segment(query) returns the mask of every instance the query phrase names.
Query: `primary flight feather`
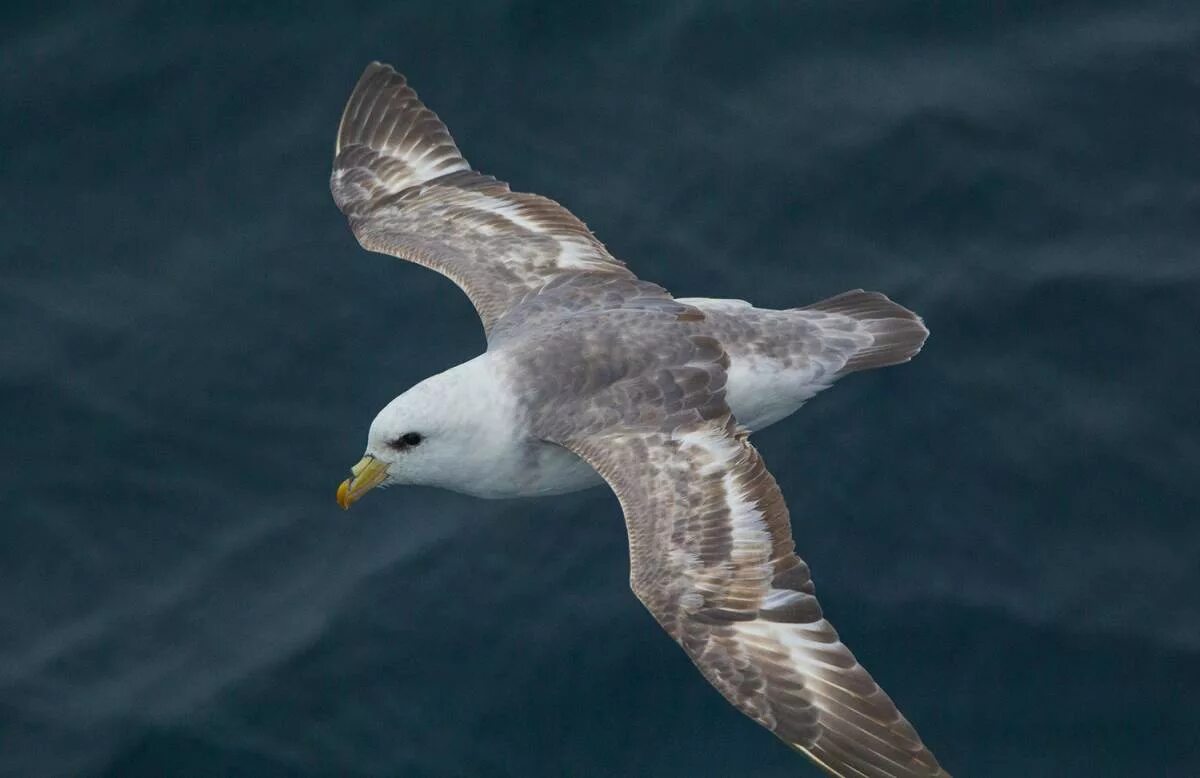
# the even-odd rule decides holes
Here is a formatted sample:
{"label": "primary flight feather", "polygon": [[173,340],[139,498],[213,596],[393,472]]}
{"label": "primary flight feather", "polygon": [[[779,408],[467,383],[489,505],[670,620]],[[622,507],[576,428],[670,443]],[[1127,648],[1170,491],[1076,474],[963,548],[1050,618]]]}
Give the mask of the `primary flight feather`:
{"label": "primary flight feather", "polygon": [[638,278],[561,205],[537,195],[512,192],[503,182],[472,170],[441,121],[390,66],[372,63],[349,98],[338,132],[330,189],[362,246],[423,265],[446,275],[467,294],[482,320],[489,344],[485,354],[415,385],[388,404],[371,424],[365,455],[338,490],[338,502],[346,509],[374,486],[424,483],[488,498],[564,493],[606,481],[620,499],[629,535],[632,591],[729,702],[834,776],[948,776],[902,714],[840,640],[818,605],[808,566],[795,554],[785,499],[747,435],[792,414],[805,401],[848,372],[906,362],[919,351],[928,333],[918,316],[878,293],[855,290],[806,307],[780,311],[760,309],[738,300],[673,298],[664,288]]}

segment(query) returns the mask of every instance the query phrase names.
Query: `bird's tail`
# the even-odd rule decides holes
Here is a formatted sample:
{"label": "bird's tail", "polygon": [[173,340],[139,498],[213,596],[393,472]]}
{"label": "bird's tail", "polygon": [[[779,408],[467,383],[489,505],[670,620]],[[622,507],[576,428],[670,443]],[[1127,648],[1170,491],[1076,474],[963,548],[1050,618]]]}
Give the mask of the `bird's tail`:
{"label": "bird's tail", "polygon": [[908,361],[920,351],[929,333],[920,316],[891,300],[882,293],[856,289],[834,296],[805,307],[806,310],[815,310],[843,315],[858,320],[875,337],[872,344],[857,351],[839,372],[840,374],[898,364]]}

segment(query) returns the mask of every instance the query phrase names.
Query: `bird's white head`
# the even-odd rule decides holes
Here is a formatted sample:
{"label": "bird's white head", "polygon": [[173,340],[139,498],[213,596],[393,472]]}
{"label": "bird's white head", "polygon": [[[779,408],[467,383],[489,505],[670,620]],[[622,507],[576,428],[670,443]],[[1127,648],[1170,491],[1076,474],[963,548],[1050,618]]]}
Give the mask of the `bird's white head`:
{"label": "bird's white head", "polygon": [[337,502],[345,509],[376,487],[396,485],[431,485],[461,491],[472,491],[466,486],[501,453],[497,450],[506,444],[496,436],[502,422],[498,417],[503,410],[490,400],[487,381],[473,360],[425,380],[393,399],[377,414],[370,427],[364,456],[351,470],[352,475],[341,484],[337,493]]}

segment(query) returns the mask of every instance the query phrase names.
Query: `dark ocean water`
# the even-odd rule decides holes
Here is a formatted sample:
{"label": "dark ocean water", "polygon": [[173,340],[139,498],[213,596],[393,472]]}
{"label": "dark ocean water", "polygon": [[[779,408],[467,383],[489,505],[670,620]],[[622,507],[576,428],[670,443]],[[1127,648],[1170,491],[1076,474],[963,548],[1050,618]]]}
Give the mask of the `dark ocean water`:
{"label": "dark ocean water", "polygon": [[0,412],[0,774],[13,776],[558,775],[817,775],[814,769],[720,699],[629,593],[624,530],[614,498],[604,489],[537,501],[487,502],[426,489],[389,490],[342,514],[332,499],[377,409],[411,383],[474,355],[485,345],[470,303],[439,275],[358,249],[326,189],[333,137],[341,108],[364,64],[377,57],[405,70],[478,168],[567,204],[640,273],[682,295],[729,296],[787,308],[858,286],[883,290],[926,316],[933,337],[913,364],[849,378],[756,439],[790,503],[798,548],[813,566],[826,613],[950,770],[960,776],[1200,776],[1200,39],[1200,4],[1178,2],[970,3],[882,2],[583,4],[513,2],[169,5],[124,2],[12,7],[0,11]]}

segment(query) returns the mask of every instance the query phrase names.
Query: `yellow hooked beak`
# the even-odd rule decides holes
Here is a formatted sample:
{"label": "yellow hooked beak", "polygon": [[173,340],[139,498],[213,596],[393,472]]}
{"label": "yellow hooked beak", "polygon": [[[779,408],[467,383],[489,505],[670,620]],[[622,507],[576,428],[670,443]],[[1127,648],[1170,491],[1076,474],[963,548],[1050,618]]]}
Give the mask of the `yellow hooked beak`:
{"label": "yellow hooked beak", "polygon": [[344,509],[348,510],[353,503],[360,499],[363,495],[383,482],[387,477],[387,464],[370,455],[365,455],[356,465],[351,468],[352,477],[342,482],[337,491],[337,502]]}

